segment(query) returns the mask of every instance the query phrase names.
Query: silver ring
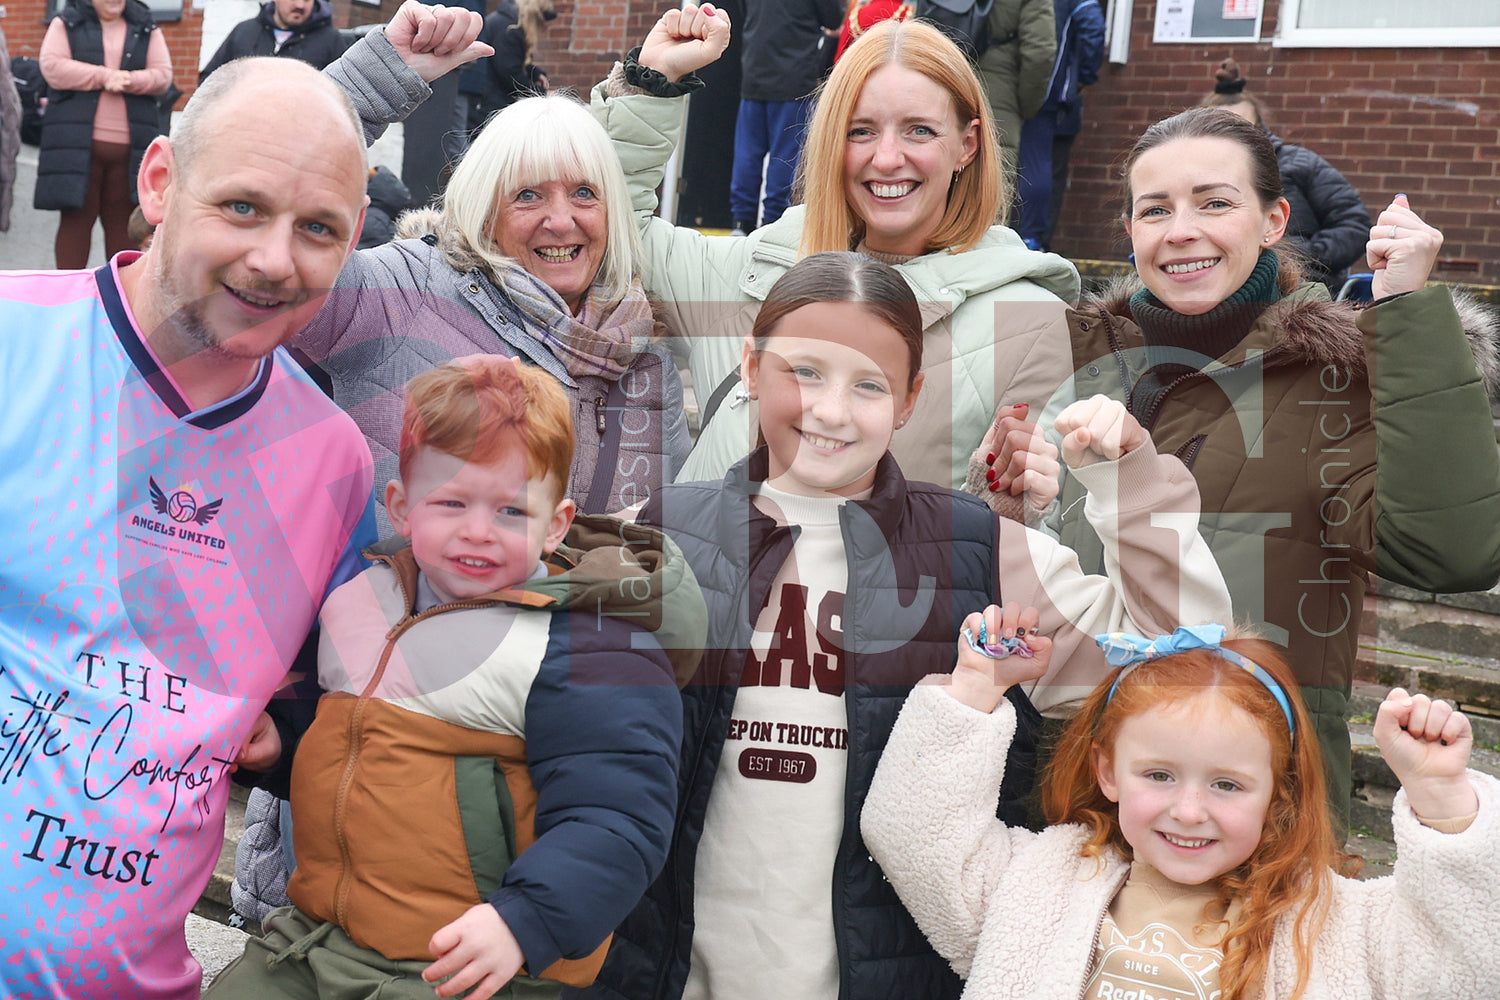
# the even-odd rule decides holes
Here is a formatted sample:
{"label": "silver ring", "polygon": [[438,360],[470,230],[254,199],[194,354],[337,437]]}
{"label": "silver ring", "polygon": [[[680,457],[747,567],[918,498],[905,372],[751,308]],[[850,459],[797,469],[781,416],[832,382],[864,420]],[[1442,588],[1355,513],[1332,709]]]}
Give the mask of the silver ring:
{"label": "silver ring", "polygon": [[1396,239],[1398,229],[1397,225],[1393,224],[1391,230],[1390,239]]}

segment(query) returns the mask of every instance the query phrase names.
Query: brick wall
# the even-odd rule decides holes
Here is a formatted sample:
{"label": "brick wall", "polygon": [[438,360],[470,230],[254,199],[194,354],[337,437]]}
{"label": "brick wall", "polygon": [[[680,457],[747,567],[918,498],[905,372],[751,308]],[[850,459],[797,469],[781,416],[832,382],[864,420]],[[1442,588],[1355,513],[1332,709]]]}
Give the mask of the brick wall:
{"label": "brick wall", "polygon": [[333,23],[339,28],[352,27],[373,23],[386,23],[400,6],[400,0],[383,0],[382,4],[378,6],[350,2],[352,0],[331,0],[333,8]]}
{"label": "brick wall", "polygon": [[[1130,251],[1121,227],[1114,222],[1121,210],[1118,162],[1131,143],[1150,122],[1194,104],[1212,88],[1214,66],[1226,56],[1233,57],[1267,110],[1274,128],[1286,141],[1313,149],[1340,170],[1364,197],[1373,219],[1395,193],[1407,192],[1414,209],[1445,233],[1439,276],[1458,281],[1500,285],[1500,50],[1481,48],[1405,49],[1332,49],[1274,48],[1269,44],[1152,44],[1155,2],[1136,2],[1128,66],[1105,65],[1099,83],[1085,91],[1084,126],[1072,156],[1072,181],[1054,247],[1072,257],[1121,258]],[[1274,35],[1279,0],[1266,0],[1263,39]]]}
{"label": "brick wall", "polygon": [[[553,88],[571,88],[582,98],[623,53],[641,41],[666,4],[642,0],[554,0],[558,18],[546,24],[533,61],[547,72]],[[381,7],[366,6],[347,0],[333,0],[335,24],[343,26],[387,22],[400,5],[400,0],[383,0]],[[485,0],[486,11],[493,11],[497,0]]]}
{"label": "brick wall", "polygon": [[[1117,220],[1120,210],[1118,159],[1149,122],[1195,104],[1212,86],[1214,65],[1228,55],[1236,59],[1285,140],[1313,149],[1336,166],[1363,195],[1374,217],[1396,192],[1407,192],[1416,210],[1445,232],[1446,241],[1438,275],[1452,280],[1500,285],[1500,49],[1334,49],[1274,48],[1269,44],[1152,44],[1156,2],[1136,0],[1128,65],[1105,65],[1100,82],[1085,92],[1084,128],[1073,153],[1072,184],[1056,240],[1059,251],[1075,257],[1122,258],[1130,251]],[[559,17],[544,36],[536,61],[549,71],[554,86],[572,86],[583,94],[607,70],[618,53],[639,43],[666,3],[645,0],[558,0]],[[1280,0],[1265,0],[1262,38],[1274,36]],[[624,39],[615,29],[625,10]],[[580,5],[590,13],[575,17]]]}
{"label": "brick wall", "polygon": [[570,88],[581,97],[586,97],[590,88],[608,72],[616,60],[641,41],[663,6],[632,0],[555,0],[559,17],[546,26],[533,61],[547,72],[553,88]]}
{"label": "brick wall", "polygon": [[[1311,148],[1339,168],[1364,196],[1373,217],[1397,191],[1408,193],[1416,210],[1446,233],[1439,277],[1500,286],[1500,49],[1329,49],[1273,48],[1270,43],[1153,45],[1151,35],[1156,3],[1137,0],[1127,66],[1105,65],[1100,82],[1085,92],[1084,129],[1074,150],[1071,187],[1056,240],[1057,250],[1073,257],[1123,258],[1129,249],[1117,220],[1120,210],[1118,160],[1148,123],[1193,104],[1211,88],[1213,66],[1227,55],[1236,59],[1285,140]],[[583,96],[623,52],[640,42],[666,4],[655,0],[555,0],[559,17],[545,29],[536,58],[556,87],[570,87]],[[44,29],[44,0],[8,0],[4,26],[12,54],[36,55]],[[163,24],[180,86],[190,92],[200,43],[202,12],[189,9],[181,22]],[[335,0],[335,24],[346,25],[387,20],[400,3],[387,0],[379,8]],[[1279,0],[1266,0],[1262,38],[1274,35]]]}
{"label": "brick wall", "polygon": [[[173,65],[175,84],[186,93],[176,106],[180,108],[195,87],[202,31],[202,11],[196,8],[184,11],[181,21],[161,23],[160,29],[166,41]],[[5,0],[6,15],[0,25],[4,29],[11,57],[22,55],[37,57],[47,25],[45,0]]]}

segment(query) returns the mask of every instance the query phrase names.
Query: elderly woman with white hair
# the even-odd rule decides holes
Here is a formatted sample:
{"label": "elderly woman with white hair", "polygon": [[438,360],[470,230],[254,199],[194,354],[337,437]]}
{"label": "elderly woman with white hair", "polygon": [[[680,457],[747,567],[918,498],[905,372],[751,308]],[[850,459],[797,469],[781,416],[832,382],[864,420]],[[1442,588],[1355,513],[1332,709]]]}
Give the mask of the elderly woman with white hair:
{"label": "elderly woman with white hair", "polygon": [[[353,253],[322,310],[291,345],[316,361],[331,378],[333,398],[361,427],[376,462],[375,491],[381,537],[393,533],[383,505],[385,484],[396,477],[404,386],[413,376],[458,357],[487,352],[515,357],[551,372],[573,399],[576,446],[567,491],[584,513],[609,513],[645,501],[673,478],[690,448],[679,373],[653,335],[654,318],[636,271],[641,248],[615,149],[587,109],[567,96],[545,96],[520,100],[495,115],[459,163],[438,206],[407,213],[398,221],[396,242]],[[287,804],[262,788],[252,791],[231,894],[236,912],[255,925],[272,909],[287,905],[284,843],[291,843]]]}
{"label": "elderly woman with white hair", "polygon": [[[377,503],[396,470],[403,387],[411,377],[454,358],[483,352],[518,357],[553,374],[571,395],[577,444],[567,490],[583,512],[606,513],[643,501],[673,477],[690,445],[678,374],[667,353],[652,340],[654,318],[635,268],[641,251],[623,174],[613,146],[585,107],[566,96],[524,98],[498,113],[469,149],[436,207],[409,213],[398,222],[396,242],[353,254],[322,312],[293,343],[331,376],[334,398],[363,429],[376,462]],[[382,536],[390,532],[382,506],[379,517]]]}

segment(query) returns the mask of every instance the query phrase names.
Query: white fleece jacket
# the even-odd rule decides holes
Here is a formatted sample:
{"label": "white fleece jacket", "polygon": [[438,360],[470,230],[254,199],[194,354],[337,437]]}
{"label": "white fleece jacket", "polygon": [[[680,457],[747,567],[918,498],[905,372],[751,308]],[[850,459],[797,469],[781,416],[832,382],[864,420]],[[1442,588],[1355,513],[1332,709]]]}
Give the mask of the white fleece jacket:
{"label": "white fleece jacket", "polygon": [[[993,715],[976,712],[933,685],[920,685],[913,690],[893,731],[867,797],[861,821],[864,841],[933,945],[966,981],[964,1000],[1079,1000],[1093,956],[1095,936],[1111,899],[1128,874],[1128,861],[1114,855],[1101,864],[1078,855],[1086,834],[1079,824],[1050,827],[1040,834],[1005,827],[994,818],[994,804],[1016,719],[1007,701]],[[1306,1000],[1484,1000],[1500,994],[1500,781],[1470,771],[1481,804],[1476,819],[1464,833],[1444,834],[1421,825],[1401,791],[1394,802],[1394,826],[1399,858],[1393,875],[1367,882],[1335,877],[1330,917],[1315,947]],[[1297,977],[1290,918],[1277,927],[1263,1000],[1286,1000]]]}

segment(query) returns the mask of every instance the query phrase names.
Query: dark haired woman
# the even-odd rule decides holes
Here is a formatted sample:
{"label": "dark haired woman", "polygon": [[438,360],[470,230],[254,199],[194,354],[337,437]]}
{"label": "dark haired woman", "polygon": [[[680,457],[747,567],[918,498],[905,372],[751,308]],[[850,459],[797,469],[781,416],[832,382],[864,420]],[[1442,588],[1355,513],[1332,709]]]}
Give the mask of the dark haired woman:
{"label": "dark haired woman", "polygon": [[[1263,129],[1224,109],[1195,109],[1157,123],[1140,136],[1125,166],[1126,221],[1140,282],[1133,291],[1079,308],[1072,315],[1076,396],[1103,393],[1126,402],[1164,454],[1176,453],[1192,470],[1202,496],[1202,528],[1234,595],[1235,614],[1290,649],[1290,662],[1318,671],[1299,677],[1329,768],[1334,805],[1345,812],[1350,784],[1350,749],[1345,719],[1364,597],[1370,572],[1430,592],[1488,589],[1500,574],[1500,467],[1485,385],[1494,368],[1493,328],[1467,338],[1449,290],[1424,286],[1443,239],[1398,194],[1367,235],[1376,304],[1358,315],[1345,303],[1331,303],[1322,285],[1302,282],[1294,256],[1279,253],[1290,215],[1272,143]],[[1099,552],[1082,521],[1081,488],[1072,480],[1062,492],[1062,538],[1092,566]]]}
{"label": "dark haired woman", "polygon": [[1289,144],[1272,133],[1263,103],[1245,89],[1247,83],[1234,59],[1226,59],[1217,67],[1215,89],[1201,101],[1199,107],[1222,107],[1266,129],[1275,150],[1284,193],[1291,210],[1285,241],[1304,254],[1304,275],[1307,280],[1321,281],[1337,292],[1349,267],[1363,260],[1371,223],[1362,197],[1343,175],[1325,159],[1305,147]]}

